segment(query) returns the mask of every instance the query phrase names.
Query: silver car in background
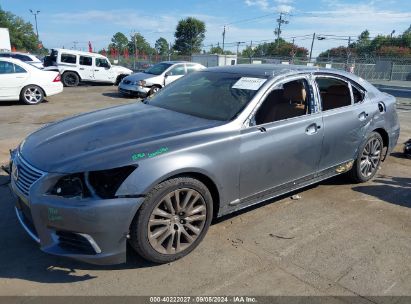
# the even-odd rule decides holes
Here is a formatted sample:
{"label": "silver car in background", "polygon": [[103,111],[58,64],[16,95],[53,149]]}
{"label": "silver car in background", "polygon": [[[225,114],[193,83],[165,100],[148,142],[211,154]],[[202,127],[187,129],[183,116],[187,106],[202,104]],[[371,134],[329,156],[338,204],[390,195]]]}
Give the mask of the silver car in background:
{"label": "silver car in background", "polygon": [[126,77],[119,83],[118,91],[122,94],[130,96],[135,96],[143,98],[153,94],[165,86],[187,74],[204,69],[206,68],[202,64],[180,61],[164,61],[166,62],[161,62],[149,68],[143,72],[133,74]]}

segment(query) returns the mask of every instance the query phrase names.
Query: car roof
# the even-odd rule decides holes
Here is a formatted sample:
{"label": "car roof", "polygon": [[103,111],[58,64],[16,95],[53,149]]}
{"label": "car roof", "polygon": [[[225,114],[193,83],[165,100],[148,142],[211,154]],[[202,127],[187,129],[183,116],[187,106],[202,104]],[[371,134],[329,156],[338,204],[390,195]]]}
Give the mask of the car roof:
{"label": "car roof", "polygon": [[158,62],[161,63],[174,64],[183,63],[198,64],[199,64],[199,63],[187,61],[161,61],[163,62]]}
{"label": "car roof", "polygon": [[90,52],[81,51],[68,49],[56,48],[51,49],[59,52],[63,52],[68,54],[83,55],[99,57],[105,58],[107,57],[98,53]]}
{"label": "car roof", "polygon": [[2,61],[6,61],[16,64],[20,65],[24,67],[30,66],[28,67],[33,67],[32,65],[25,63],[25,62],[18,59],[7,57],[0,57],[1,62]]}
{"label": "car roof", "polygon": [[0,54],[4,54],[17,55],[21,55],[28,56],[33,59],[35,59],[39,61],[41,61],[33,54],[21,52],[0,52]]}
{"label": "car roof", "polygon": [[344,77],[350,79],[364,87],[367,90],[375,90],[376,88],[365,80],[352,73],[347,72],[342,70],[335,69],[323,68],[312,66],[295,65],[277,64],[240,64],[232,66],[209,67],[206,71],[238,74],[242,74],[251,76],[270,77],[276,77],[295,74],[306,73],[322,73],[332,75],[336,75]]}

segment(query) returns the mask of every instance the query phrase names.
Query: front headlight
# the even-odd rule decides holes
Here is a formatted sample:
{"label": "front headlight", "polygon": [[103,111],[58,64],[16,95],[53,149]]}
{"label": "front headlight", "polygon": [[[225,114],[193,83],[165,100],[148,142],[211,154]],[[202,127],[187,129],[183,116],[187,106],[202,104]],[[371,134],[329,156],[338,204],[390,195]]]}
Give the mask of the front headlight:
{"label": "front headlight", "polygon": [[98,196],[104,199],[114,198],[117,191],[120,186],[124,181],[136,168],[136,166],[127,166],[113,169],[73,174],[62,177],[57,182],[47,194],[68,198],[84,198],[94,196]]}
{"label": "front headlight", "polygon": [[141,80],[139,81],[138,81],[137,85],[144,87],[146,85],[146,81],[142,80]]}

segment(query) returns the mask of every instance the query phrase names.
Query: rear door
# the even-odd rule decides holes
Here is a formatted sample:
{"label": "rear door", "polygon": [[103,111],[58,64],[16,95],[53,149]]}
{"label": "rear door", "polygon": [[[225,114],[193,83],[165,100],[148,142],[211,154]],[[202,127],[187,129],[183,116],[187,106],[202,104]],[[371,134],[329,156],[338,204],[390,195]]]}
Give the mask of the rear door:
{"label": "rear door", "polygon": [[20,92],[26,81],[29,76],[28,72],[20,66],[7,61],[0,60],[0,98],[4,99],[5,98],[10,98],[15,99],[19,97]]}
{"label": "rear door", "polygon": [[79,74],[82,80],[93,80],[94,78],[94,73],[93,61],[91,56],[84,56],[80,55],[79,58]]}
{"label": "rear door", "polygon": [[320,171],[332,168],[338,165],[352,160],[356,157],[359,147],[362,142],[370,117],[361,100],[354,103],[351,83],[345,79],[327,75],[316,75],[315,81],[321,105],[324,127],[324,135],[323,146],[319,168]]}
{"label": "rear door", "polygon": [[178,64],[173,66],[165,72],[165,84],[166,85],[182,77],[186,74],[185,64]]}

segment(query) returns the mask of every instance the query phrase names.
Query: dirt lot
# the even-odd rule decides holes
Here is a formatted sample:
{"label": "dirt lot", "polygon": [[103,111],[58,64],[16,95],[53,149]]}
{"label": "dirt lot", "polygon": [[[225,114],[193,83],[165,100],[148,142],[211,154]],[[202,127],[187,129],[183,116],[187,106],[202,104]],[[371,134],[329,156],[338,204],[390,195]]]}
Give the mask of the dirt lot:
{"label": "dirt lot", "polygon": [[[0,295],[241,295],[364,295],[364,303],[382,301],[377,295],[411,295],[411,160],[402,158],[399,153],[394,153],[385,163],[374,181],[360,185],[352,185],[342,176],[298,192],[302,199],[292,200],[287,196],[220,220],[212,226],[203,243],[192,254],[177,262],[159,266],[146,263],[130,252],[128,264],[109,267],[98,267],[50,256],[41,252],[19,225],[15,216],[9,191],[6,186],[0,186]],[[81,112],[135,101],[118,97],[115,86],[84,87],[66,89],[63,94],[49,98],[47,103],[36,106],[22,106],[9,103],[0,103],[0,163],[6,163],[8,156],[8,150],[15,147],[26,135],[48,122]],[[402,127],[400,143],[411,137],[411,108],[402,104],[399,111]],[[5,175],[0,175],[0,185],[7,182]]]}

